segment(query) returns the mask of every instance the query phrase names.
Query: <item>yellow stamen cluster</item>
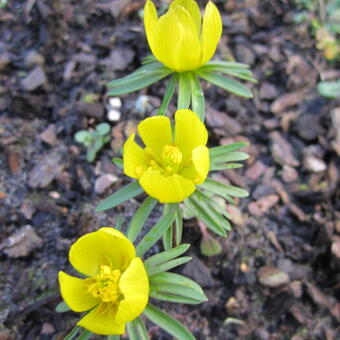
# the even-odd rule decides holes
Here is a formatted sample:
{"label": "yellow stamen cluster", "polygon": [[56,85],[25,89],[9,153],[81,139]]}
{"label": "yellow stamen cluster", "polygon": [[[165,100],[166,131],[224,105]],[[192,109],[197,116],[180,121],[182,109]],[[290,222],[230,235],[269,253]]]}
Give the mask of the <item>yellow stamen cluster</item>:
{"label": "yellow stamen cluster", "polygon": [[175,146],[171,145],[165,145],[162,150],[162,159],[163,167],[168,175],[171,175],[178,172],[180,166],[182,162],[182,158],[183,158],[181,151]]}
{"label": "yellow stamen cluster", "polygon": [[94,296],[94,297],[99,298],[104,302],[116,302],[120,295],[120,293],[118,285],[121,274],[120,270],[116,269],[112,269],[112,268],[106,265],[101,265],[99,272],[95,277],[85,279],[84,283],[86,288],[87,292]]}

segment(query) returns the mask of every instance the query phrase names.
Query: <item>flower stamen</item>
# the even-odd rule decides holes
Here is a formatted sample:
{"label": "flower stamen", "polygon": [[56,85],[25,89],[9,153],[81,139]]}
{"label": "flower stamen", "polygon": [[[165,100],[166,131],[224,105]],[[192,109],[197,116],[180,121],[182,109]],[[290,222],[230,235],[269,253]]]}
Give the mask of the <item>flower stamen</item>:
{"label": "flower stamen", "polygon": [[101,265],[99,272],[95,277],[85,279],[84,282],[86,290],[95,297],[100,299],[104,302],[115,302],[119,299],[120,291],[118,285],[121,274],[121,271],[117,269],[113,269],[106,265]]}

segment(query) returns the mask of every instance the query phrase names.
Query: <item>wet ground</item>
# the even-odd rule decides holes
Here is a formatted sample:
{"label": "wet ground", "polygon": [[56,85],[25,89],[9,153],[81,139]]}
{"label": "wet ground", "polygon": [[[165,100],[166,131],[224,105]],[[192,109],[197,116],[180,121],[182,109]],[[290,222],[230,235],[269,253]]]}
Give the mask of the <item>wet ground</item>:
{"label": "wet ground", "polygon": [[[251,156],[243,169],[229,170],[218,175],[220,179],[248,189],[250,197],[239,200],[236,207],[226,206],[234,215],[234,227],[227,239],[218,239],[222,246],[221,254],[210,258],[203,256],[199,249],[201,236],[196,220],[187,220],[183,240],[192,243],[190,252],[195,259],[180,270],[203,285],[210,300],[199,306],[161,305],[165,310],[179,319],[200,339],[223,340],[239,339],[288,340],[319,339],[336,340],[340,315],[339,292],[340,245],[339,146],[340,142],[340,101],[321,98],[315,87],[319,80],[339,77],[339,64],[326,62],[318,50],[306,24],[293,25],[294,7],[291,1],[230,0],[216,2],[223,16],[224,32],[216,56],[250,64],[259,83],[249,84],[255,95],[253,101],[239,98],[206,84],[207,119],[211,146],[243,140],[252,142],[247,151]],[[56,277],[60,269],[70,269],[66,259],[70,244],[80,236],[103,225],[114,226],[118,212],[129,220],[137,206],[135,200],[112,211],[98,214],[94,210],[97,202],[129,181],[112,163],[110,158],[119,156],[125,137],[135,130],[138,121],[149,115],[159,106],[164,89],[162,84],[122,97],[122,106],[112,115],[104,83],[135,70],[149,52],[139,14],[145,1],[75,1],[12,0],[0,12],[0,227],[0,339],[61,339],[76,320],[76,313],[57,314],[54,309],[59,299]],[[74,141],[75,132],[93,127],[103,120],[111,125],[111,142],[105,145],[93,163],[86,162],[86,149]],[[150,324],[151,339],[171,339],[165,333]],[[158,216],[156,210],[152,220]]]}

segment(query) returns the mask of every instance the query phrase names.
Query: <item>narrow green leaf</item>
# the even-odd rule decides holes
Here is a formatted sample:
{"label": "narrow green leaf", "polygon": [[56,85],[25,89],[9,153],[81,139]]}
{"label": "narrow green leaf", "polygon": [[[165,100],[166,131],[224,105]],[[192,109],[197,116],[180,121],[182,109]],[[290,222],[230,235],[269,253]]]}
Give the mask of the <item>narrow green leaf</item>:
{"label": "narrow green leaf", "polygon": [[174,94],[175,89],[177,81],[178,81],[178,75],[174,73],[167,83],[162,103],[158,111],[158,115],[165,115],[170,102]]}
{"label": "narrow green leaf", "polygon": [[214,67],[218,66],[219,67],[223,67],[233,69],[248,69],[249,67],[249,65],[247,64],[236,62],[221,61],[217,61],[211,60],[213,61],[210,61],[205,65],[201,68],[213,66]]}
{"label": "narrow green leaf", "polygon": [[172,295],[171,293],[166,293],[150,290],[150,297],[151,297],[158,300],[174,303],[189,304],[198,304],[202,302],[197,302],[197,301],[188,297]]}
{"label": "narrow green leaf", "polygon": [[154,57],[155,56],[151,54],[142,59],[142,64],[145,65],[153,62],[157,62],[157,59]]}
{"label": "narrow green leaf", "polygon": [[150,257],[144,261],[144,264],[146,268],[158,265],[165,262],[169,261],[181,255],[186,252],[189,248],[191,244],[182,244],[178,246],[169,250],[158,253]]}
{"label": "narrow green leaf", "polygon": [[178,266],[188,262],[193,258],[191,257],[185,256],[183,257],[179,257],[174,259],[167,262],[162,263],[157,265],[151,266],[153,267],[148,266],[147,268],[148,276],[150,277],[157,274],[164,272],[165,272]]}
{"label": "narrow green leaf", "polygon": [[[209,206],[200,200],[195,199],[194,194],[187,198],[184,202],[188,207],[194,213],[196,217],[202,221],[209,229],[220,236],[226,236],[226,232],[224,228],[219,224],[220,215],[214,211],[211,210]],[[216,221],[215,217],[216,213],[218,215],[218,219]]]}
{"label": "narrow green leaf", "polygon": [[129,336],[129,340],[148,340],[150,339],[146,328],[144,322],[141,318],[142,317],[137,317],[136,319],[128,323],[127,324],[127,331]]}
{"label": "narrow green leaf", "polygon": [[150,278],[150,296],[155,293],[160,294],[165,294],[167,298],[170,296],[175,298],[178,297],[180,298],[183,297],[188,299],[189,303],[194,304],[201,303],[208,300],[202,289],[197,283],[190,279],[178,274],[172,273],[161,273]]}
{"label": "narrow green leaf", "polygon": [[229,196],[240,197],[246,197],[250,194],[247,191],[241,188],[234,186],[224,184],[220,182],[218,182],[208,178],[207,180],[198,186],[202,188],[205,190],[211,191],[213,193],[223,197]]}
{"label": "narrow green leaf", "polygon": [[149,303],[144,311],[144,315],[151,321],[162,328],[170,334],[176,338],[180,340],[195,340],[195,337],[178,321],[162,311],[158,308]]}
{"label": "narrow green leaf", "polygon": [[214,157],[221,156],[219,155],[224,155],[228,153],[239,149],[245,147],[249,146],[249,143],[245,142],[239,142],[231,144],[218,146],[217,147],[209,148],[209,153],[211,158]]}
{"label": "narrow green leaf", "polygon": [[122,78],[116,79],[108,83],[107,84],[106,86],[110,88],[114,87],[123,86],[128,84],[151,73],[159,73],[164,71],[168,69],[162,64],[158,62],[154,62],[146,65],[144,65],[132,73]]}
{"label": "narrow green leaf", "polygon": [[[226,210],[226,209],[217,202],[214,196],[215,194],[210,191],[204,191],[197,189],[203,197],[202,198],[208,205],[212,206],[215,210],[228,219],[231,219],[232,217]],[[235,204],[235,202],[232,198],[231,196],[226,195],[222,197],[222,198],[228,201],[232,204]],[[229,230],[230,228],[226,229]]]}
{"label": "narrow green leaf", "polygon": [[228,213],[223,211],[222,207],[210,197],[206,195],[206,194],[199,190],[196,190],[193,199],[197,201],[201,208],[206,210],[207,214],[209,214],[212,219],[221,227],[226,230],[231,230],[231,226],[229,221],[225,218],[229,218]]}
{"label": "narrow green leaf", "polygon": [[253,73],[248,69],[237,68],[233,68],[222,66],[207,65],[206,67],[201,69],[204,72],[218,72],[236,77],[243,80],[249,81],[257,84],[257,80],[253,77]]}
{"label": "narrow green leaf", "polygon": [[141,205],[135,213],[130,223],[127,231],[127,235],[128,239],[132,242],[134,242],[141,231],[147,219],[157,203],[157,200],[153,199],[153,198],[148,196]]}
{"label": "narrow green leaf", "polygon": [[197,72],[198,75],[205,80],[230,92],[240,96],[248,98],[252,98],[253,96],[252,92],[246,87],[239,82],[229,78],[220,75],[220,74],[204,72]]}
{"label": "narrow green leaf", "polygon": [[204,122],[205,116],[205,100],[203,91],[200,83],[198,79],[195,74],[191,73],[187,73],[190,79],[191,91],[192,111],[194,111],[199,117],[202,122]]}
{"label": "narrow green leaf", "polygon": [[55,311],[59,313],[64,313],[68,311],[70,311],[70,309],[67,304],[63,301],[62,301],[56,306]]}
{"label": "narrow green leaf", "polygon": [[120,335],[108,335],[107,338],[109,340],[120,340]]}
{"label": "narrow green leaf", "polygon": [[64,337],[64,340],[73,340],[78,333],[79,333],[82,328],[78,326],[75,326],[71,331],[69,334]]}
{"label": "narrow green leaf", "polygon": [[178,96],[177,109],[188,109],[190,105],[191,97],[191,89],[190,78],[188,73],[181,73],[180,72],[179,77]]}
{"label": "narrow green leaf", "polygon": [[118,214],[115,221],[115,229],[117,230],[121,230],[122,227],[124,223],[125,219],[123,215],[122,214]]}
{"label": "narrow green leaf", "polygon": [[173,213],[166,215],[161,217],[161,218],[149,231],[143,238],[138,245],[136,249],[137,256],[138,256],[142,257],[145,253],[148,250],[158,241],[171,225],[174,221],[175,217],[174,213]]}
{"label": "narrow green leaf", "polygon": [[75,339],[78,340],[86,340],[90,339],[90,338],[93,334],[93,333],[87,330],[85,330]]}
{"label": "narrow green leaf", "polygon": [[112,162],[121,170],[123,170],[123,160],[120,158],[115,158],[117,157],[113,158],[112,157]]}
{"label": "narrow green leaf", "polygon": [[119,86],[110,90],[108,93],[109,96],[118,96],[124,94],[130,93],[141,89],[146,87],[166,77],[173,72],[170,70],[163,70],[165,71],[155,73],[151,73],[147,74],[142,77],[133,80],[125,85]]}
{"label": "narrow green leaf", "polygon": [[235,169],[243,167],[243,164],[237,163],[221,163],[217,164],[211,164],[210,169],[210,171],[220,171],[230,169]]}
{"label": "narrow green leaf", "polygon": [[182,240],[183,222],[182,210],[179,204],[178,204],[175,211],[175,242],[176,246],[180,245],[180,244]]}
{"label": "narrow green leaf", "polygon": [[144,191],[142,187],[139,185],[138,181],[135,181],[125,186],[114,193],[100,202],[96,208],[96,212],[99,212],[107,210],[112,208],[130,199],[139,195]]}
{"label": "narrow green leaf", "polygon": [[232,152],[229,152],[229,153],[216,156],[210,157],[210,161],[213,163],[221,163],[232,162],[241,161],[245,160],[249,158],[249,156],[247,153],[236,151]]}

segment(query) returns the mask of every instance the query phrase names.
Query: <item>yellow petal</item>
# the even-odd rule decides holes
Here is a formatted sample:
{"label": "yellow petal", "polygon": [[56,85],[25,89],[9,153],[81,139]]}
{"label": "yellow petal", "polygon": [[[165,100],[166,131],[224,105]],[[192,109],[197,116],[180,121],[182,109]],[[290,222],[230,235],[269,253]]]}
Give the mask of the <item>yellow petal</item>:
{"label": "yellow petal", "polygon": [[124,144],[123,153],[123,161],[124,173],[128,176],[134,178],[139,178],[147,170],[149,158],[147,154],[134,140],[135,134],[132,134]]}
{"label": "yellow petal", "polygon": [[203,146],[199,146],[193,150],[192,155],[192,163],[181,171],[180,175],[191,181],[197,185],[203,183],[206,178],[209,171],[210,165],[209,151],[207,147]]}
{"label": "yellow petal", "polygon": [[147,304],[149,295],[149,283],[147,274],[143,263],[140,258],[134,258],[126,271],[122,275],[119,282],[119,288],[125,298],[119,304],[117,313],[115,318],[118,323],[125,323],[133,320],[141,314],[144,310]]}
{"label": "yellow petal", "polygon": [[82,312],[87,310],[93,307],[98,304],[99,304],[100,300],[94,297],[86,291],[84,284],[84,280],[82,279],[71,276],[61,271],[60,271],[58,275],[60,289],[62,297],[65,302],[73,311],[78,312]]}
{"label": "yellow petal", "polygon": [[108,304],[104,304],[102,303],[87,314],[77,323],[77,325],[83,327],[92,332],[96,334],[105,335],[123,334],[125,331],[125,323],[119,323],[115,321],[114,313],[110,311],[110,307],[107,307]]}
{"label": "yellow petal", "polygon": [[170,8],[171,9],[172,9],[177,6],[181,6],[187,10],[191,16],[195,24],[197,31],[198,34],[200,34],[201,28],[201,15],[199,7],[196,1],[192,0],[176,0],[171,3]]}
{"label": "yellow petal", "polygon": [[210,60],[214,54],[222,33],[222,22],[220,14],[216,6],[210,1],[209,1],[206,7],[203,19],[201,39],[202,47],[202,65]]}
{"label": "yellow petal", "polygon": [[125,270],[135,256],[135,249],[132,243],[120,232],[112,228],[102,228],[95,232],[87,234],[79,238],[71,247],[69,254],[69,259],[74,268],[80,272],[88,276],[95,276],[97,273],[100,265],[109,265],[114,269]]}
{"label": "yellow petal", "polygon": [[154,53],[154,47],[153,49],[154,43],[154,39],[156,26],[158,19],[156,8],[151,0],[147,0],[147,1],[144,8],[144,24],[147,38],[149,46],[153,53]]}
{"label": "yellow petal", "polygon": [[157,170],[147,170],[139,180],[141,185],[148,195],[159,200],[162,203],[177,203],[182,201],[193,193],[195,189],[193,182],[177,174],[169,176],[164,176]]}
{"label": "yellow petal", "polygon": [[152,153],[155,158],[160,160],[162,152],[163,146],[168,144],[172,144],[172,140],[173,140],[170,122],[169,118],[165,117],[158,116],[154,116],[146,119],[141,122],[138,126],[138,131],[141,138],[146,146]]}
{"label": "yellow petal", "polygon": [[184,109],[182,110],[178,110],[175,115],[175,144],[181,151],[183,155],[183,164],[191,160],[192,152],[196,147],[201,145],[205,146],[207,142],[208,137],[208,133],[206,127],[200,120],[196,114],[190,110]]}
{"label": "yellow petal", "polygon": [[208,174],[210,166],[210,162],[209,151],[207,147],[203,146],[199,146],[193,150],[192,154],[192,158],[193,164],[199,176],[195,179],[195,184],[201,184],[206,178]]}
{"label": "yellow petal", "polygon": [[159,19],[156,26],[154,42],[155,48],[155,53],[156,58],[172,70],[179,72],[187,71],[197,69],[201,64],[201,44],[195,23],[188,11],[181,6],[175,6]]}

